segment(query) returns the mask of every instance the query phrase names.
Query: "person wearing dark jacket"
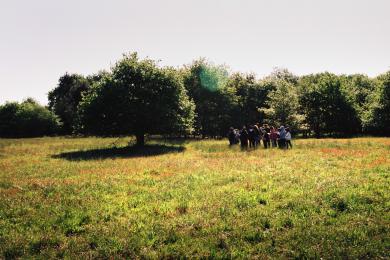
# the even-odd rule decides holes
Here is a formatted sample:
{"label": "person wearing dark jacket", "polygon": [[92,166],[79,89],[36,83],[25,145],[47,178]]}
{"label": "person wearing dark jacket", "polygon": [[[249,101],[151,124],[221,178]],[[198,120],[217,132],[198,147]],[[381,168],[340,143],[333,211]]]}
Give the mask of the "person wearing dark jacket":
{"label": "person wearing dark jacket", "polygon": [[265,149],[270,148],[270,129],[268,125],[264,125],[263,136],[263,141],[264,147]]}
{"label": "person wearing dark jacket", "polygon": [[256,134],[255,129],[253,125],[252,124],[249,128],[248,135],[249,143],[249,147],[251,148],[255,148],[256,146],[255,142]]}
{"label": "person wearing dark jacket", "polygon": [[236,144],[236,135],[233,127],[230,127],[228,134],[229,144],[232,145]]}
{"label": "person wearing dark jacket", "polygon": [[248,133],[245,126],[243,126],[242,130],[240,132],[240,138],[241,148],[243,149],[247,149],[248,147],[248,137],[249,139]]}

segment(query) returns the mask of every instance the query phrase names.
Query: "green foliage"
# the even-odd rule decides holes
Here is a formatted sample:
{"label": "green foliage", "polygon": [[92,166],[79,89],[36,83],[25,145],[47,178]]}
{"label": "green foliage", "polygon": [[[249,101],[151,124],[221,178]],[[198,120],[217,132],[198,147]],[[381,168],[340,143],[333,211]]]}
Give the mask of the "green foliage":
{"label": "green foliage", "polygon": [[82,98],[83,93],[87,91],[90,88],[92,77],[90,81],[83,76],[78,74],[70,74],[66,73],[66,74],[60,77],[57,87],[50,91],[48,95],[49,104],[49,108],[59,117],[63,125],[63,133],[70,134],[74,132],[75,128],[77,128],[77,107],[80,102]]}
{"label": "green foliage", "polygon": [[21,103],[13,102],[0,106],[0,137],[34,137],[54,134],[59,130],[60,125],[56,116],[46,108],[40,105],[35,101],[30,98]]}
{"label": "green foliage", "polygon": [[60,78],[58,86],[49,93],[49,108],[59,116],[65,129],[62,133],[80,133],[100,135],[121,135],[134,134],[141,145],[144,141],[144,134],[186,135],[191,134],[213,137],[224,136],[231,125],[238,129],[244,125],[256,123],[267,123],[273,125],[289,125],[294,132],[313,133],[318,137],[322,135],[349,136],[362,133],[388,135],[389,124],[388,113],[389,109],[388,72],[375,79],[359,74],[338,76],[327,72],[298,77],[286,69],[277,68],[268,76],[261,80],[257,80],[254,74],[235,73],[230,74],[227,65],[216,65],[203,58],[194,61],[190,64],[178,69],[161,68],[151,59],[139,60],[135,53],[126,56],[113,67],[111,72],[103,71],[86,77],[76,74],[66,74]]}
{"label": "green foliage", "polygon": [[189,97],[195,102],[195,133],[210,136],[224,135],[232,121],[231,112],[234,106],[235,98],[234,93],[226,87],[228,76],[227,68],[223,66],[217,66],[210,63],[203,59],[195,61],[190,65],[185,68],[182,72],[184,77],[184,84],[188,92]]}
{"label": "green foliage", "polygon": [[302,128],[303,116],[298,113],[299,104],[298,103],[298,97],[296,88],[293,84],[288,81],[280,79],[276,79],[272,83],[276,88],[269,93],[266,103],[269,108],[264,108],[260,110],[265,114],[266,122],[270,124],[274,124],[278,126],[282,125],[291,127],[295,130]]}
{"label": "green foliage", "polygon": [[276,67],[270,75],[266,77],[265,78],[266,81],[273,82],[283,81],[293,85],[297,85],[299,79],[300,78],[289,71],[285,68],[280,68]]}
{"label": "green foliage", "polygon": [[352,105],[357,112],[360,119],[363,115],[369,106],[368,101],[368,97],[375,91],[376,85],[374,80],[365,75],[355,74],[356,75],[341,76],[342,84],[343,89],[347,99]]}
{"label": "green foliage", "polygon": [[390,71],[386,73],[379,76],[375,79],[376,87],[368,96],[368,104],[366,109],[363,113],[363,126],[367,132],[389,136],[390,134]]}
{"label": "green foliage", "polygon": [[246,124],[251,123],[263,122],[263,113],[259,110],[266,105],[266,100],[269,92],[272,88],[272,86],[265,84],[256,80],[255,75],[249,74],[234,73],[229,79],[228,87],[231,89],[236,97],[236,104],[233,109],[233,113],[231,125],[237,127],[241,127]]}
{"label": "green foliage", "polygon": [[99,135],[122,135],[135,134],[137,138],[137,143],[143,146],[145,134],[187,133],[191,130],[193,122],[194,112],[194,105],[189,99],[184,88],[180,74],[171,68],[161,68],[151,59],[139,60],[136,53],[128,55],[125,55],[122,60],[118,61],[112,69],[112,75],[108,75],[102,78],[98,84],[95,84],[82,101],[80,105],[80,116],[83,127],[82,131],[85,133]]}
{"label": "green foliage", "polygon": [[325,72],[327,73],[313,74],[302,77],[299,82],[299,100],[301,113],[305,115],[305,121],[314,132],[317,137],[323,134],[333,134],[337,135],[344,134],[350,134],[359,132],[360,128],[359,120],[356,112],[352,104],[348,99],[342,86],[342,80],[337,75]]}
{"label": "green foliage", "polygon": [[199,75],[200,83],[202,88],[207,89],[211,91],[216,91],[223,88],[226,84],[228,77],[228,72],[225,66],[213,66],[204,62],[202,62],[198,65],[200,65],[199,70]]}
{"label": "green foliage", "polygon": [[208,62],[203,59],[195,61],[184,69],[184,82],[189,94],[190,98],[194,100],[196,107],[195,133],[205,136],[225,136],[227,129],[231,126],[240,127],[245,124],[258,122],[262,122],[262,114],[258,109],[264,106],[270,86],[264,85],[257,81],[253,74],[247,74],[235,73],[229,76],[227,68],[223,66],[218,66]]}

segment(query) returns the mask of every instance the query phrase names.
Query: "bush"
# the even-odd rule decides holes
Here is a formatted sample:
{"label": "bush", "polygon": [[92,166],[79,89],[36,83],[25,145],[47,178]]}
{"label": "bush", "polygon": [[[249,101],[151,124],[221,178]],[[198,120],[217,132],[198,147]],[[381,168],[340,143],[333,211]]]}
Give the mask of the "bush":
{"label": "bush", "polygon": [[0,137],[35,137],[56,134],[60,127],[57,117],[50,111],[46,107],[42,106],[32,99],[28,99],[21,103],[15,102],[9,102],[4,105],[0,106]]}

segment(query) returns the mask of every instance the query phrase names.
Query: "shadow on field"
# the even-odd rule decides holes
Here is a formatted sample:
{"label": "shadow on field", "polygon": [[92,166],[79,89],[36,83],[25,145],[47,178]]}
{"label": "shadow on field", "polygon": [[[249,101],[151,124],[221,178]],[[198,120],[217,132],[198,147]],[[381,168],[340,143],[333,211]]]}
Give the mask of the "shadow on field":
{"label": "shadow on field", "polygon": [[186,147],[180,146],[154,145],[145,145],[144,147],[132,146],[122,147],[104,148],[88,150],[84,150],[71,152],[67,152],[51,156],[53,158],[57,158],[64,159],[72,161],[87,160],[112,159],[115,158],[129,158],[140,157],[155,156],[170,153],[175,153],[184,151]]}

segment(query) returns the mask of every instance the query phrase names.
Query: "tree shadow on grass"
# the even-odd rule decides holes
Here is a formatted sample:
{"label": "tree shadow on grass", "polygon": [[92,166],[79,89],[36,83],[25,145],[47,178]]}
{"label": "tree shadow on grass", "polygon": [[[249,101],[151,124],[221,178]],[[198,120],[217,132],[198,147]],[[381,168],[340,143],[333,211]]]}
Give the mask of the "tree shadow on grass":
{"label": "tree shadow on grass", "polygon": [[185,149],[185,147],[181,146],[153,145],[145,145],[144,147],[134,146],[121,147],[103,148],[70,152],[60,153],[62,154],[53,155],[52,158],[66,159],[70,161],[91,160],[110,159],[121,158],[125,158],[144,157],[161,155],[169,153],[174,153],[183,152]]}

